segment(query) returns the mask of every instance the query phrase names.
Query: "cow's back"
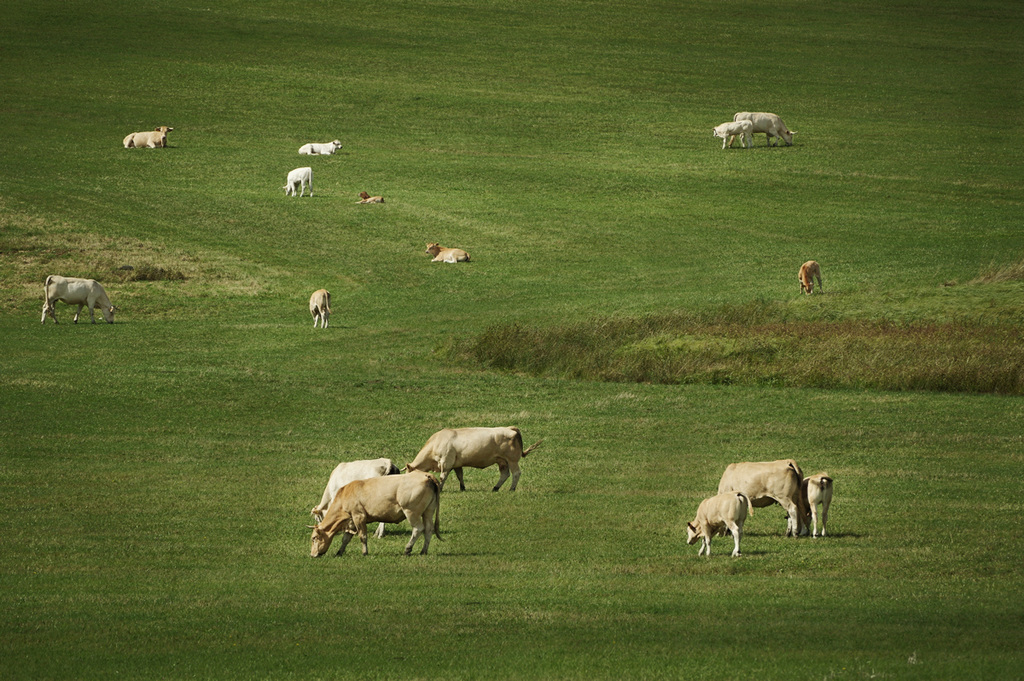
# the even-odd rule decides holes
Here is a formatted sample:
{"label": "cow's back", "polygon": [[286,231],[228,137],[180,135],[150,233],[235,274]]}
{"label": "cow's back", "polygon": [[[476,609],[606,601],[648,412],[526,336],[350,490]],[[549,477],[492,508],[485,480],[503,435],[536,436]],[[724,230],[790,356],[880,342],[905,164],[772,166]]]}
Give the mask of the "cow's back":
{"label": "cow's back", "polygon": [[722,494],[732,491],[739,491],[746,495],[756,507],[764,506],[763,499],[768,494],[773,496],[782,495],[790,498],[800,493],[801,476],[798,465],[792,460],[781,460],[772,462],[753,462],[735,463],[728,465],[720,481],[718,492]]}
{"label": "cow's back", "polygon": [[455,429],[449,443],[456,455],[456,466],[481,467],[492,464],[499,459],[518,459],[517,452],[521,453],[522,441],[518,429],[506,427],[493,428],[479,427]]}

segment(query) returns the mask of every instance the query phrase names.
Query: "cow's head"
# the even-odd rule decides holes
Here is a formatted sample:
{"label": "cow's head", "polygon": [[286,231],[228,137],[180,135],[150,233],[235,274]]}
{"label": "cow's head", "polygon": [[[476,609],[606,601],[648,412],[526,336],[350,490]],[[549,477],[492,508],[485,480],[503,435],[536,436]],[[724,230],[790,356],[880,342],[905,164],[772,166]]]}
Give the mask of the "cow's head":
{"label": "cow's head", "polygon": [[104,320],[109,323],[114,323],[114,314],[117,309],[116,307],[112,305],[106,308],[101,308],[101,310]]}
{"label": "cow's head", "polygon": [[331,144],[333,145],[335,149],[339,149],[343,147],[339,140],[334,140]]}
{"label": "cow's head", "polygon": [[170,131],[174,131],[174,128],[166,126],[160,126],[155,129],[155,130],[159,132],[161,132],[165,134]]}
{"label": "cow's head", "polygon": [[787,146],[792,146],[793,135],[797,133],[794,131],[782,131],[780,134]]}
{"label": "cow's head", "polygon": [[325,554],[329,548],[334,536],[328,533],[317,525],[315,526],[306,526],[313,530],[311,538],[311,557],[319,557]]}
{"label": "cow's head", "polygon": [[437,243],[428,243],[425,253],[432,256],[437,256],[441,249],[440,245]]}
{"label": "cow's head", "polygon": [[693,545],[700,538],[700,534],[699,527],[692,523],[687,523],[687,545]]}

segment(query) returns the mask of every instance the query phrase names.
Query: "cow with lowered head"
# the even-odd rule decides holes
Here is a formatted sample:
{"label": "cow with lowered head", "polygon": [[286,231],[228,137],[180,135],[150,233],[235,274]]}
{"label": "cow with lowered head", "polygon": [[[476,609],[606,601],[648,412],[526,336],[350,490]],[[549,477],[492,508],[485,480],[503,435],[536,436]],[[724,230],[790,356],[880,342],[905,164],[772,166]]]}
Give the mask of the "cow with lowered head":
{"label": "cow with lowered head", "polygon": [[372,522],[395,523],[408,520],[412,528],[412,535],[403,553],[410,556],[413,546],[421,534],[425,537],[421,554],[427,554],[432,535],[436,534],[440,540],[439,517],[440,483],[432,474],[419,472],[353,481],[340,489],[320,522],[311,528],[311,557],[319,557],[327,552],[335,535],[343,533],[342,543],[336,555],[341,556],[353,535],[360,536],[363,556],[368,555],[367,536],[367,524]]}
{"label": "cow with lowered head", "polygon": [[541,440],[524,450],[521,433],[518,427],[501,427],[493,428],[471,427],[470,428],[444,429],[433,434],[421,449],[412,463],[407,464],[406,470],[432,471],[439,472],[442,486],[453,469],[460,483],[460,490],[464,491],[463,467],[485,468],[498,464],[500,476],[492,491],[498,491],[511,474],[512,480],[511,491],[515,491],[521,472],[518,461],[540,446]]}

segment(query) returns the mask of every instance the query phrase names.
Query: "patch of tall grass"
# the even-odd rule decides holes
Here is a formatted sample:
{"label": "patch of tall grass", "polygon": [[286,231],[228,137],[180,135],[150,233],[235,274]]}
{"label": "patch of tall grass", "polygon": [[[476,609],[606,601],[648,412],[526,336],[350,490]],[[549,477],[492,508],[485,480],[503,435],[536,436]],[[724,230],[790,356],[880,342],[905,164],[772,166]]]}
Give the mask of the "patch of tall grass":
{"label": "patch of tall grass", "polygon": [[966,393],[1024,394],[1024,340],[1020,327],[972,322],[896,322],[884,320],[799,320],[781,303],[754,302],[749,305],[621,319],[598,319],[547,328],[531,328],[518,324],[491,327],[479,336],[454,345],[451,352],[495,369],[538,375],[605,381],[674,384],[728,384],[893,390],[921,390]]}

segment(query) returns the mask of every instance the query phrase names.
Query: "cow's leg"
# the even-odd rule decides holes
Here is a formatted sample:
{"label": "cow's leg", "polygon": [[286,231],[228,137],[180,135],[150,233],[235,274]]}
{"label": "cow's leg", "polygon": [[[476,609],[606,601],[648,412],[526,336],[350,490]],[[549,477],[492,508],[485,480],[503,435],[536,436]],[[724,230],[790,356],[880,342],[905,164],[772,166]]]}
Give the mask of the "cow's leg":
{"label": "cow's leg", "polygon": [[411,537],[404,550],[404,555],[409,556],[416,541],[420,534],[423,533],[423,517],[415,515],[409,511],[405,511],[406,517],[412,528]]}
{"label": "cow's leg", "polygon": [[800,514],[798,505],[787,499],[774,499],[787,511],[787,527],[786,536],[798,536],[802,524],[799,518]]}
{"label": "cow's leg", "polygon": [[740,550],[740,541],[742,533],[742,529],[737,523],[729,523],[728,525],[734,539],[734,550],[731,556],[736,557],[741,555]]}
{"label": "cow's leg", "polygon": [[[508,478],[510,474],[509,468],[509,464],[499,460],[498,465],[500,474],[498,482],[492,489],[492,491],[497,492]],[[514,484],[513,489],[514,491]]]}
{"label": "cow's leg", "polygon": [[80,314],[84,306],[84,304],[79,304],[73,319],[73,323],[77,324],[79,319]]}
{"label": "cow's leg", "polygon": [[826,536],[826,527],[828,511],[829,501],[822,502],[821,522],[822,528],[821,536],[823,537]]}
{"label": "cow's leg", "polygon": [[364,556],[368,555],[368,535],[366,525],[364,521],[357,526],[362,547],[362,555]]}
{"label": "cow's leg", "polygon": [[460,491],[465,491],[466,489],[464,482],[464,475],[462,466],[454,469],[458,480],[459,481]]}
{"label": "cow's leg", "polygon": [[816,503],[810,503],[810,510],[812,522],[813,531],[812,536],[817,537],[818,512]]}
{"label": "cow's leg", "polygon": [[515,491],[517,487],[518,481],[521,475],[521,470],[517,462],[509,461],[509,467],[511,472],[512,480],[510,491]]}
{"label": "cow's leg", "polygon": [[383,538],[385,531],[385,522],[380,522],[374,536],[379,539],[379,538]]}
{"label": "cow's leg", "polygon": [[422,517],[424,529],[424,543],[421,551],[421,555],[427,555],[429,546],[434,529],[433,520],[434,522],[434,516],[433,514],[434,506],[432,503],[424,512]]}
{"label": "cow's leg", "polygon": [[336,556],[342,556],[348,544],[351,540],[353,535],[346,532],[343,535],[340,547],[336,553]]}
{"label": "cow's leg", "polygon": [[705,534],[702,538],[702,545],[698,553],[699,556],[703,554],[710,556],[710,537]]}

